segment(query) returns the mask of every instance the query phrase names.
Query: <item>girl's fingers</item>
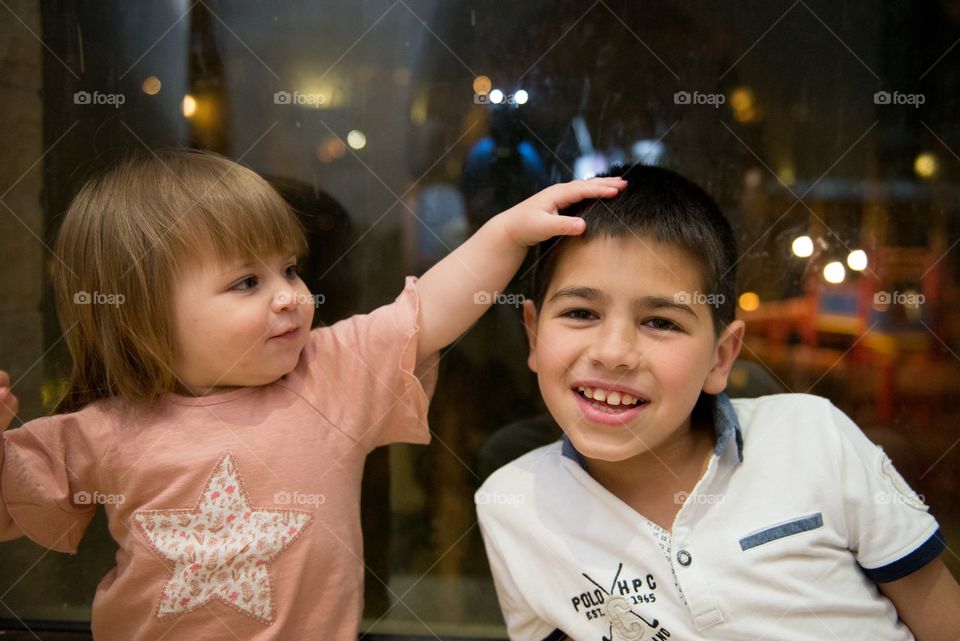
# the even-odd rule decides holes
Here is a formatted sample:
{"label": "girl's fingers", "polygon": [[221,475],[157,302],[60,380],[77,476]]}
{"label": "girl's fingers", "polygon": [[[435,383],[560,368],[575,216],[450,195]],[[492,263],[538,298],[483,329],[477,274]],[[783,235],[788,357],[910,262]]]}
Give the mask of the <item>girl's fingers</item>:
{"label": "girl's fingers", "polygon": [[586,224],[582,218],[570,216],[559,216],[554,213],[545,213],[540,227],[541,231],[534,242],[540,242],[556,236],[573,236],[582,234],[585,230]]}
{"label": "girl's fingers", "polygon": [[0,432],[6,429],[19,410],[19,403],[17,398],[12,393],[8,386],[0,386]]}
{"label": "girl's fingers", "polygon": [[593,198],[609,198],[617,195],[627,182],[606,182],[606,179],[595,179],[588,181],[577,181],[554,186],[555,190],[547,190],[555,209],[563,209],[581,200]]}
{"label": "girl's fingers", "polygon": [[578,235],[583,233],[586,228],[586,223],[582,218],[576,217],[561,217],[567,219],[567,228],[568,230],[565,235]]}

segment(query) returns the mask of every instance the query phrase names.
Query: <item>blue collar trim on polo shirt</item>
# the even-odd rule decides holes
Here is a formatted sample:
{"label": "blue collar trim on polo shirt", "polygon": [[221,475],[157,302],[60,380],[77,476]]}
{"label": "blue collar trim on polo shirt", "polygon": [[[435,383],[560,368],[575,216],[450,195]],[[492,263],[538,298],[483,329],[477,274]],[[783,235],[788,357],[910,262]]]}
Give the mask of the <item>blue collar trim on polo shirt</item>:
{"label": "blue collar trim on polo shirt", "polygon": [[739,421],[734,408],[727,394],[722,393],[714,397],[714,426],[717,440],[714,452],[717,456],[721,455],[732,437],[736,444],[738,461],[743,462],[743,438]]}
{"label": "blue collar trim on polo shirt", "polygon": [[[711,397],[714,401],[713,419],[716,438],[714,453],[718,456],[722,454],[732,439],[736,443],[738,460],[743,462],[743,440],[741,428],[735,411],[729,397],[725,394],[721,394]],[[565,433],[562,439],[562,455],[578,463],[581,467],[586,468],[585,462],[582,455],[578,452]]]}

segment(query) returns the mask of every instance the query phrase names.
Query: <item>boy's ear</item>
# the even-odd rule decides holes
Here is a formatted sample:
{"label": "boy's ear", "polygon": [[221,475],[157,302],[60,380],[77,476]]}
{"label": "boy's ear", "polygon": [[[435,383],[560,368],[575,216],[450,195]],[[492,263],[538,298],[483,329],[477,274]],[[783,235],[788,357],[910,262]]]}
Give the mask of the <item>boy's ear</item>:
{"label": "boy's ear", "polygon": [[718,338],[716,342],[713,358],[713,365],[704,383],[703,391],[709,394],[718,394],[726,388],[730,370],[740,352],[745,330],[745,323],[740,320],[735,320],[726,327]]}
{"label": "boy's ear", "polygon": [[530,370],[536,373],[537,371],[536,347],[537,337],[536,331],[538,318],[538,314],[534,304],[530,299],[523,300],[523,321],[525,332],[527,337],[529,350],[527,362]]}

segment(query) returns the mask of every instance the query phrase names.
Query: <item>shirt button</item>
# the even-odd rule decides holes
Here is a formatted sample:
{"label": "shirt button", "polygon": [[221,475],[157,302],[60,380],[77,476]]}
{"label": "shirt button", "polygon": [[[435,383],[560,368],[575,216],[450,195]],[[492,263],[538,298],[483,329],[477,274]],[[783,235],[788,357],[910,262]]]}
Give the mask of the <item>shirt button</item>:
{"label": "shirt button", "polygon": [[685,566],[689,566],[692,562],[692,558],[689,552],[685,549],[681,549],[677,554],[677,560],[680,565]]}

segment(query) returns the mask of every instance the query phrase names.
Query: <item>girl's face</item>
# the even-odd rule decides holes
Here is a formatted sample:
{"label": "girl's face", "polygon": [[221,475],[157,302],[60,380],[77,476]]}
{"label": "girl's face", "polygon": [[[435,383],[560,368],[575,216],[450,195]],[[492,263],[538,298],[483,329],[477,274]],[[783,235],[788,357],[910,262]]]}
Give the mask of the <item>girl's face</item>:
{"label": "girl's face", "polygon": [[174,331],[177,355],[174,372],[182,386],[191,394],[204,395],[242,386],[257,386],[271,383],[293,370],[306,343],[314,312],[314,301],[306,286],[297,274],[295,257],[278,255],[251,262],[240,260],[227,264],[205,260],[187,270],[177,283],[174,292]]}

